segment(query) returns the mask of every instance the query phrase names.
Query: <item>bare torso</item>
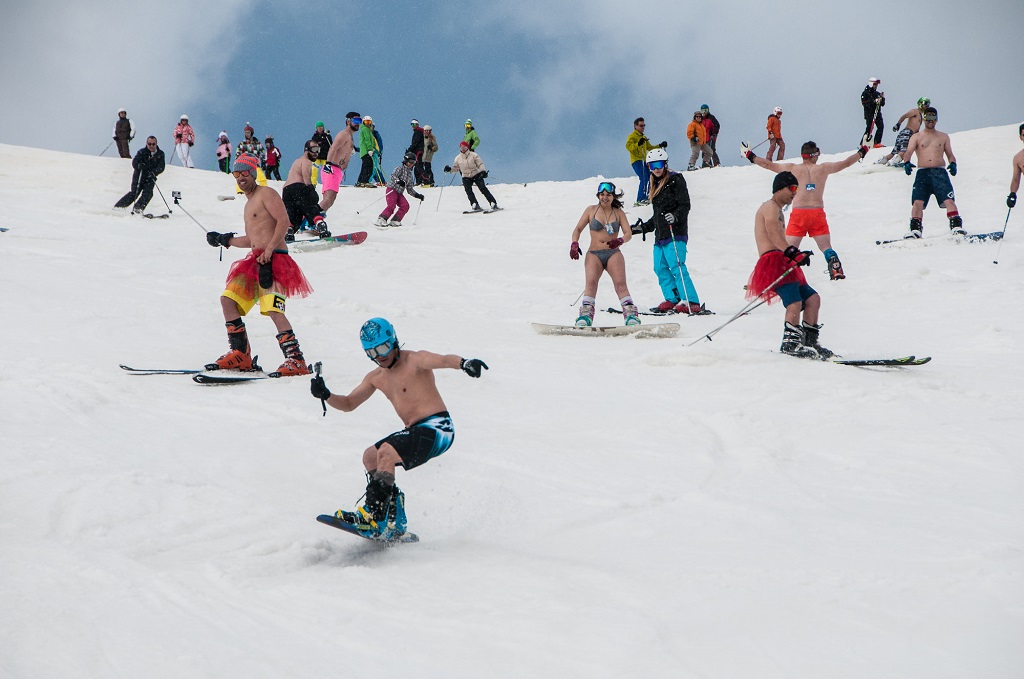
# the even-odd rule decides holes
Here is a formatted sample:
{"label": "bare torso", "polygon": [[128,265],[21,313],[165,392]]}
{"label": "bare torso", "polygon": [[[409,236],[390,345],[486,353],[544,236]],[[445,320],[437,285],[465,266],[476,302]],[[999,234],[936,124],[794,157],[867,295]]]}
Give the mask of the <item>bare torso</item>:
{"label": "bare torso", "polygon": [[955,158],[952,153],[948,134],[933,129],[929,130],[926,125],[923,130],[912,136],[905,154],[905,159],[909,161],[916,152],[917,158],[917,167],[922,168],[937,168],[946,166],[945,159],[948,155],[949,162],[955,162]]}
{"label": "bare torso", "polygon": [[311,185],[312,162],[305,153],[295,160],[290,167],[284,186],[299,183]]}
{"label": "bare torso", "polygon": [[268,252],[275,250],[288,250],[284,240],[289,224],[287,213],[281,198],[273,188],[256,185],[254,190],[246,194],[247,200],[244,212],[245,235],[248,239],[250,247]]}
{"label": "bare torso", "polygon": [[1024,149],[1015,155],[1013,159],[1013,171],[1010,188],[1010,192],[1015,192],[1019,189],[1022,173],[1024,173]]}
{"label": "bare torso", "polygon": [[354,147],[351,134],[348,130],[344,130],[335,140],[331,146],[327,155],[327,161],[344,169],[348,166]]}
{"label": "bare torso", "polygon": [[[590,245],[589,250],[609,250],[608,242],[615,238],[620,238],[627,243],[632,237],[630,226],[623,210],[599,204],[586,208],[574,230],[572,240],[577,242],[584,229],[590,234]],[[607,228],[596,230],[590,228],[593,218],[605,226],[610,223],[618,225],[618,233],[610,233]]]}
{"label": "bare torso", "polygon": [[755,216],[755,240],[759,256],[773,250],[785,251],[788,246],[785,236],[785,221],[782,207],[771,198],[761,205]]}
{"label": "bare torso", "polygon": [[915,134],[920,130],[922,123],[922,117],[920,109],[915,107],[904,114],[901,119],[906,121],[906,129],[912,130],[910,131]]}
{"label": "bare torso", "polygon": [[447,410],[436,386],[433,370],[442,366],[439,362],[455,362],[454,367],[458,367],[459,357],[443,357],[431,352],[402,350],[397,363],[389,369],[378,367],[365,377],[372,386],[386,396],[405,425],[408,426],[428,416]]}

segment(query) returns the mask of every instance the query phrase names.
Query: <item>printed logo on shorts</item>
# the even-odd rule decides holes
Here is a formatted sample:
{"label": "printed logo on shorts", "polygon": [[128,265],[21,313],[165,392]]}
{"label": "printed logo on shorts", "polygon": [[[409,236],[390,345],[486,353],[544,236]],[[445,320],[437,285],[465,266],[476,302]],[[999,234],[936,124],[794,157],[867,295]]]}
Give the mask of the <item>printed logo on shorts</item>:
{"label": "printed logo on shorts", "polygon": [[281,312],[285,312],[285,304],[286,300],[283,296],[275,294],[273,302],[273,308]]}

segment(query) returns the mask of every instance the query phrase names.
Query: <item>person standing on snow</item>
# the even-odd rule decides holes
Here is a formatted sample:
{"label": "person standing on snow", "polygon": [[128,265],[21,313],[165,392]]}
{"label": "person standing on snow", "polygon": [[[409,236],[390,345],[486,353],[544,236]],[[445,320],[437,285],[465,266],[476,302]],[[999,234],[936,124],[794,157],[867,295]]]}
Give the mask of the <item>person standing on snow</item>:
{"label": "person standing on snow", "polygon": [[191,148],[194,144],[195,140],[195,135],[193,129],[189,123],[188,115],[182,115],[178,124],[174,130],[175,151],[183,167],[194,168],[190,153]]}
{"label": "person standing on snow", "polygon": [[317,143],[320,150],[319,155],[314,164],[313,170],[316,174],[311,181],[315,184],[323,183],[320,177],[320,171],[327,161],[328,152],[333,142],[333,138],[329,130],[325,130],[325,125],[323,121],[316,121],[315,126],[315,131],[312,136],[311,139]]}
{"label": "person standing on snow", "polygon": [[[900,159],[892,166],[903,167],[903,160],[902,156],[908,147],[910,138],[919,131],[923,121],[922,111],[931,105],[930,98],[923,97],[918,100],[917,107],[909,110],[900,117],[897,123],[892,130],[899,133],[891,151],[877,160],[874,164],[888,164],[898,154]],[[907,126],[901,131],[900,126],[906,120]]]}
{"label": "person standing on snow", "polygon": [[367,538],[396,539],[406,532],[405,494],[395,484],[397,466],[409,471],[445,453],[454,442],[454,427],[449,413],[437,389],[434,370],[459,369],[476,379],[489,367],[479,359],[466,359],[456,355],[441,355],[427,351],[401,350],[393,324],[382,318],[371,318],[360,328],[360,339],[364,352],[376,366],[349,395],[332,394],[321,375],[311,379],[310,394],[333,408],[351,413],[379,390],[389,401],[405,427],[368,447],[363,453],[363,464],[368,479],[364,504],[351,511],[338,509],[334,517],[353,525]]}
{"label": "person standing on snow", "polygon": [[[243,130],[243,139],[237,146],[235,150],[236,159],[242,155],[250,155],[256,157],[259,162],[257,169],[256,179],[259,186],[267,186],[267,180],[262,168],[265,163],[266,156],[264,147],[255,136],[253,127],[247,122]],[[244,191],[239,187],[236,192],[240,194]]]}
{"label": "person standing on snow", "polygon": [[228,273],[226,287],[220,298],[229,342],[229,351],[214,362],[205,366],[207,370],[231,369],[236,370],[254,370],[254,365],[243,317],[258,303],[260,312],[272,320],[277,330],[276,338],[285,360],[276,372],[282,377],[310,374],[290,322],[285,315],[286,297],[307,297],[313,290],[301,270],[288,253],[285,237],[288,230],[288,216],[281,198],[273,188],[259,186],[255,180],[259,161],[255,156],[243,155],[237,158],[232,168],[236,182],[246,195],[247,204],[244,213],[244,234],[209,232],[205,236],[212,247],[247,247],[251,250],[245,258],[234,263]]}
{"label": "person standing on snow", "polygon": [[769,142],[769,148],[765,159],[771,162],[773,154],[777,148],[778,150],[776,158],[779,161],[783,160],[785,151],[785,143],[782,136],[781,129],[781,118],[783,111],[781,107],[775,107],[772,114],[768,117],[766,126]]}
{"label": "person standing on snow", "polygon": [[590,245],[584,257],[585,284],[579,316],[576,322],[576,326],[591,326],[594,318],[596,295],[600,278],[603,272],[607,271],[611,279],[623,313],[625,325],[640,325],[640,320],[626,282],[625,258],[619,248],[631,239],[632,232],[621,203],[622,191],[617,192],[614,183],[601,181],[597,190],[598,204],[587,207],[573,230],[570,251],[570,258],[577,261],[580,256],[579,238],[585,228],[590,234]]}
{"label": "person standing on snow", "polygon": [[708,140],[708,129],[703,123],[703,115],[699,110],[693,113],[693,120],[688,123],[686,133],[691,149],[691,154],[688,166],[686,171],[692,171],[697,170],[696,161],[699,153],[702,158],[702,167],[711,167],[711,150]]}
{"label": "person standing on snow", "polygon": [[882,108],[885,104],[884,92],[879,92],[877,89],[880,83],[880,79],[871,77],[861,95],[861,100],[866,126],[863,138],[863,144],[871,144],[872,129],[874,129],[874,141],[873,148],[882,148],[881,140],[884,130],[884,125],[882,113]]}
{"label": "person standing on snow", "polygon": [[231,144],[228,138],[226,131],[222,131],[218,138],[216,152],[216,156],[218,160],[219,171],[226,173],[230,173],[231,157]]}
{"label": "person standing on snow", "polygon": [[[1016,153],[1013,159],[1013,171],[1010,186],[1010,192],[1007,198],[1006,204],[1009,209],[1015,208],[1017,197],[1016,193],[1020,186],[1021,176],[1024,171],[1024,149]],[[1022,142],[1024,142],[1024,122],[1019,126],[1019,136]]]}
{"label": "person standing on snow", "polygon": [[[937,110],[933,107],[928,107],[923,111],[924,129],[911,137],[907,150],[904,154],[904,171],[909,177],[916,166],[910,161],[916,152],[919,167],[912,191],[912,213],[909,230],[905,238],[921,238],[923,230],[923,213],[932,194],[940,206],[946,209],[951,233],[955,235],[966,235],[955,201],[954,192],[949,176],[957,176],[957,166],[948,135],[937,130]],[[946,157],[950,163],[944,167]]]}
{"label": "person standing on snow", "polygon": [[414,189],[413,168],[417,161],[415,154],[406,151],[402,163],[393,172],[388,183],[385,195],[386,205],[384,209],[379,215],[375,225],[379,227],[396,227],[401,226],[401,220],[409,209],[409,204],[402,193],[406,193],[423,202],[424,196]]}
{"label": "person standing on snow", "polygon": [[434,176],[432,170],[432,158],[439,148],[436,138],[432,132],[432,125],[423,125],[424,139],[424,150],[422,160],[423,171],[422,176],[422,186],[427,187],[433,187],[435,182]]}
{"label": "person standing on snow", "polygon": [[146,147],[139,150],[132,161],[133,171],[131,190],[127,193],[114,205],[118,208],[126,208],[134,202],[133,215],[142,213],[152,197],[157,175],[161,174],[165,168],[165,154],[158,146],[156,137],[150,135],[147,139]]}
{"label": "person standing on snow", "polygon": [[376,142],[373,135],[372,122],[372,117],[367,116],[360,119],[359,136],[359,152],[361,160],[361,165],[360,172],[357,179],[356,186],[363,188],[371,188],[375,185],[370,182],[374,173],[374,152],[376,148]]}
{"label": "person standing on snow", "polygon": [[382,137],[371,118],[367,117],[370,121],[373,136],[376,149],[374,153],[374,181],[377,186],[386,186],[386,180],[382,168],[382,164],[383,142]]}
{"label": "person standing on snow", "polygon": [[472,119],[467,119],[465,123],[465,132],[464,139],[469,145],[470,151],[476,151],[479,147],[481,140],[473,125]]}
{"label": "person standing on snow", "polygon": [[[631,166],[639,179],[639,184],[636,201],[633,207],[648,205],[648,189],[650,181],[650,174],[645,160],[649,151],[655,148],[645,135],[645,120],[642,116],[634,119],[634,130],[628,135],[625,146],[629,153]],[[663,149],[667,147],[667,141],[662,141],[658,146]]]}
{"label": "person standing on snow", "polygon": [[785,228],[784,208],[793,202],[799,186],[799,179],[790,171],[781,171],[773,179],[773,197],[760,206],[755,216],[754,234],[759,259],[748,280],[746,296],[748,300],[759,298],[770,305],[779,297],[786,308],[783,340],[779,350],[784,354],[804,358],[828,359],[835,354],[818,343],[821,325],[817,324],[820,307],[820,296],[807,282],[799,267],[810,265],[811,251],[802,252],[794,245],[789,244]]}
{"label": "person standing on snow", "polygon": [[134,125],[127,116],[126,109],[122,108],[118,110],[118,118],[114,125],[112,134],[118,150],[119,156],[126,159],[131,158],[129,146],[129,142],[134,139],[135,133]]}
{"label": "person standing on snow", "polygon": [[422,157],[424,149],[424,132],[422,126],[421,128],[417,119],[411,119],[411,124],[413,131],[410,145],[407,150],[407,153],[412,153],[416,156],[416,160],[414,170],[415,183],[418,184],[422,183],[422,173],[423,169],[422,162]]}
{"label": "person standing on snow", "polygon": [[798,246],[804,236],[811,236],[827,260],[831,280],[845,279],[841,263],[836,252],[831,247],[830,233],[823,202],[826,182],[829,176],[853,165],[865,156],[868,151],[867,146],[862,146],[843,161],[818,164],[820,150],[814,141],[808,141],[801,146],[802,164],[778,164],[755,156],[746,143],[741,143],[741,154],[752,163],[776,173],[790,171],[798,178],[798,190],[792,203],[793,209],[785,235],[790,245]]}
{"label": "person standing on snow", "polygon": [[346,117],[344,129],[334,141],[328,153],[326,162],[321,171],[321,178],[323,194],[319,204],[322,212],[326,212],[335,202],[353,151],[353,132],[358,130],[360,121],[358,112],[349,112]]}
{"label": "person standing on snow", "polygon": [[275,146],[274,139],[271,135],[265,138],[265,148],[266,156],[265,165],[267,178],[274,177],[276,180],[281,181],[280,169],[282,156],[279,148]]}
{"label": "person standing on snow", "polygon": [[315,140],[310,139],[305,143],[303,155],[294,161],[289,171],[281,194],[291,227],[286,236],[286,241],[291,242],[304,221],[309,225],[313,225],[319,237],[326,238],[331,235],[318,203],[319,197],[312,182],[312,172],[313,164],[319,156],[319,148]]}
{"label": "person standing on snow", "polygon": [[712,162],[711,167],[716,167],[721,165],[720,160],[716,150],[717,140],[720,130],[720,124],[716,117],[711,113],[707,104],[702,104],[700,110],[702,114],[702,121],[708,132],[708,142],[710,146],[712,155]]}
{"label": "person standing on snow", "polygon": [[469,142],[463,140],[460,144],[460,154],[452,161],[452,165],[443,167],[446,173],[461,172],[463,185],[471,204],[471,211],[481,211],[473,190],[474,184],[489,202],[491,211],[500,209],[484,182],[488,175],[486,168],[480,156],[471,150]]}
{"label": "person standing on snow", "polygon": [[653,231],[655,240],[653,249],[654,269],[665,300],[651,311],[666,313],[670,312],[697,315],[708,313],[700,302],[686,265],[688,234],[688,215],[691,203],[686,183],[682,174],[670,170],[668,166],[669,156],[664,148],[655,148],[648,152],[646,159],[651,175],[649,194],[653,211],[652,218],[643,223],[639,218],[631,229],[635,233],[645,234]]}

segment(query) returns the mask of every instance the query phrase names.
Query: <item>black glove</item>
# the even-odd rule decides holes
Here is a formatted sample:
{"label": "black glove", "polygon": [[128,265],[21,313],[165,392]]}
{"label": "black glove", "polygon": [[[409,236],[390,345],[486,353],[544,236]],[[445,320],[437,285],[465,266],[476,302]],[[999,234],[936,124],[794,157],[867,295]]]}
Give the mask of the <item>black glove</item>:
{"label": "black glove", "polygon": [[795,263],[800,266],[809,266],[811,257],[814,253],[810,251],[801,251],[795,246],[790,245],[784,252],[784,255]]}
{"label": "black glove", "polygon": [[907,160],[904,164],[905,175],[909,176],[913,174],[913,170],[916,166]]}
{"label": "black glove", "polygon": [[310,390],[312,395],[316,398],[323,400],[330,398],[331,393],[328,389],[322,376],[318,376],[311,379],[311,386]]}
{"label": "black glove", "polygon": [[699,140],[698,141],[698,136],[694,135],[696,136],[691,137],[691,141],[696,144]]}
{"label": "black glove", "polygon": [[636,235],[643,234],[643,220],[639,217],[631,226],[631,234]]}
{"label": "black glove", "polygon": [[443,171],[447,173],[453,172],[451,166],[447,165],[443,167]]}
{"label": "black glove", "polygon": [[647,137],[645,136],[641,136],[638,140],[637,144],[640,146],[650,143]]}
{"label": "black glove", "polygon": [[1007,207],[1012,209],[1015,206],[1017,197],[1015,192],[1011,192],[1008,196],[1006,201]]}
{"label": "black glove", "polygon": [[482,369],[489,369],[487,365],[479,359],[473,358],[471,359],[462,359],[460,363],[460,368],[468,375],[475,378],[479,378],[482,373]]}
{"label": "black glove", "polygon": [[272,286],[274,282],[272,260],[262,264],[258,264],[258,278],[260,287],[265,290],[269,290]]}
{"label": "black glove", "polygon": [[956,176],[957,172],[957,165],[955,161],[950,163],[947,167],[948,172],[953,176]]}
{"label": "black glove", "polygon": [[485,170],[480,173],[479,176],[485,179],[489,176],[488,172]]}
{"label": "black glove", "polygon": [[658,146],[661,148],[667,148],[668,144],[668,142],[666,141],[662,141]]}
{"label": "black glove", "polygon": [[236,234],[232,232],[222,234],[214,231],[211,231],[206,234],[208,244],[214,247],[229,247],[229,240]]}
{"label": "black glove", "polygon": [[423,201],[425,197],[423,194],[416,193],[412,195],[417,199],[421,201]]}
{"label": "black glove", "polygon": [[899,132],[900,128],[900,126],[901,125],[897,124],[893,126],[893,132]]}

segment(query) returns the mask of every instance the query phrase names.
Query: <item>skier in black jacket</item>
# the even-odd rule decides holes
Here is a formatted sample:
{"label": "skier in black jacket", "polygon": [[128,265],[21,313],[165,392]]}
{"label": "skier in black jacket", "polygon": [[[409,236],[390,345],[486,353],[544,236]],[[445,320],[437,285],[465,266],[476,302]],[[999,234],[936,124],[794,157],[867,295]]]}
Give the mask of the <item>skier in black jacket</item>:
{"label": "skier in black jacket", "polygon": [[885,104],[884,93],[877,90],[881,80],[875,78],[870,78],[867,85],[861,95],[861,100],[866,126],[863,138],[863,144],[869,144],[872,127],[874,123],[874,143],[873,148],[879,148],[883,146],[881,142],[884,130],[884,124],[882,114],[882,108]]}
{"label": "skier in black jacket", "polygon": [[165,170],[165,154],[158,146],[156,137],[150,135],[146,142],[146,147],[138,151],[132,161],[132,165],[134,169],[131,188],[114,206],[118,208],[126,208],[135,200],[133,214],[142,213],[152,198],[157,176]]}

